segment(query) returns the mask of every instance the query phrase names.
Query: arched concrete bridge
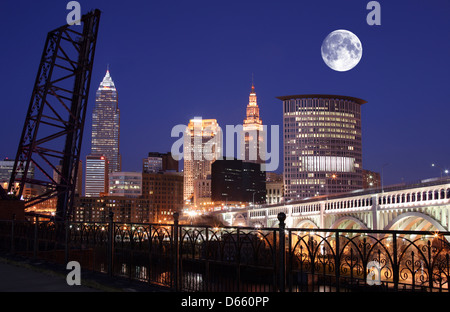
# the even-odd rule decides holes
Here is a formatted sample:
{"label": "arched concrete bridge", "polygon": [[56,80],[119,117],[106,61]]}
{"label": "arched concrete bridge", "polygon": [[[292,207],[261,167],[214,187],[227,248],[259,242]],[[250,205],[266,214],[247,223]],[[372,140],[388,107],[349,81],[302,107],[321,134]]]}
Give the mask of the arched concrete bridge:
{"label": "arched concrete bridge", "polygon": [[382,230],[450,231],[450,179],[437,179],[432,181],[400,186],[392,186],[382,189],[372,189],[356,191],[337,195],[321,196],[308,199],[246,209],[216,212],[225,224],[235,226],[274,227],[278,226],[277,214],[282,211],[287,215],[286,226],[292,228],[360,229]]}

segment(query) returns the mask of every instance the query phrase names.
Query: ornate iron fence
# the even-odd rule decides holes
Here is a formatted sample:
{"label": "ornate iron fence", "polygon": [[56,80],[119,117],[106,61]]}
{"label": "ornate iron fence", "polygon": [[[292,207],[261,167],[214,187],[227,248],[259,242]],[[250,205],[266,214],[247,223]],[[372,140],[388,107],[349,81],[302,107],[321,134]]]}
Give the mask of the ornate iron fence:
{"label": "ornate iron fence", "polygon": [[449,232],[344,230],[340,229],[303,229],[285,228],[285,216],[282,212],[279,216],[280,225],[276,228],[220,227],[180,225],[176,214],[173,224],[126,224],[113,222],[111,214],[109,222],[97,223],[21,221],[12,220],[0,221],[0,251],[64,264],[74,260],[80,262],[83,269],[163,285],[177,291],[211,291],[273,292],[277,291],[304,292],[327,291],[331,292],[354,291],[449,291],[450,255]]}

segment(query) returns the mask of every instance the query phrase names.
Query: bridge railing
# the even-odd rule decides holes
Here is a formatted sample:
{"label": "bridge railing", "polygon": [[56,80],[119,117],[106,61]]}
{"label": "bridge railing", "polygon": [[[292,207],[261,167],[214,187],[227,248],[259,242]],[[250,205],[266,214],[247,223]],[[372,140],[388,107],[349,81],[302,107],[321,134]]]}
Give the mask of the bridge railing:
{"label": "bridge railing", "polygon": [[366,289],[392,291],[406,290],[411,291],[449,291],[449,264],[450,246],[447,239],[449,233],[417,232],[413,231],[381,231],[349,230],[287,229],[287,236],[288,240],[287,283],[290,291],[350,291],[364,288]]}
{"label": "bridge railing", "polygon": [[272,228],[199,226],[179,224],[177,214],[172,224],[127,224],[114,222],[111,214],[109,221],[97,223],[5,220],[0,221],[0,251],[62,264],[75,260],[81,263],[82,269],[166,286],[176,291],[214,291],[272,292],[276,291],[305,292],[329,291],[336,292],[365,290],[372,291],[449,291],[450,261],[450,245],[448,240],[450,233],[422,231],[375,231],[365,230],[285,228],[285,214],[279,213],[279,226]]}

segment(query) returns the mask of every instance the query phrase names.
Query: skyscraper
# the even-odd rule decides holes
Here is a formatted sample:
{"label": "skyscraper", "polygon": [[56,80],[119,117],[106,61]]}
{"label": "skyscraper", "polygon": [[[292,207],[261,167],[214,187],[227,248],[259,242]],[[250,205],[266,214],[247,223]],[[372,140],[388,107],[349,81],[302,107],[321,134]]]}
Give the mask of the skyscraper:
{"label": "skyscraper", "polygon": [[85,197],[98,197],[102,194],[106,195],[108,192],[109,180],[108,175],[108,162],[106,157],[102,155],[88,155],[86,158],[86,166],[85,189]]}
{"label": "skyscraper", "polygon": [[264,133],[262,121],[259,114],[259,108],[257,102],[257,98],[254,85],[252,83],[251,91],[249,97],[249,102],[247,106],[246,113],[246,118],[243,123],[243,130],[241,150],[241,159],[246,162],[252,162],[261,164],[264,163],[265,155],[265,146]]}
{"label": "skyscraper", "polygon": [[291,200],[333,193],[346,192],[362,188],[362,150],[361,127],[361,107],[366,101],[354,97],[334,95],[314,95],[297,95],[277,97],[283,101],[284,165],[284,173],[285,195],[286,200]]}
{"label": "skyscraper", "polygon": [[109,162],[109,172],[117,172],[121,171],[121,157],[119,149],[120,137],[120,111],[118,107],[118,95],[113,81],[108,69],[96,93],[96,100],[92,118],[92,131],[91,154],[96,155],[105,155]]}
{"label": "skyscraper", "polygon": [[184,157],[184,200],[192,200],[194,193],[194,188],[195,180],[199,180],[210,179],[211,175],[211,165],[216,159],[220,157],[222,152],[221,141],[222,134],[216,119],[203,119],[196,117],[189,122],[184,135],[183,153]]}

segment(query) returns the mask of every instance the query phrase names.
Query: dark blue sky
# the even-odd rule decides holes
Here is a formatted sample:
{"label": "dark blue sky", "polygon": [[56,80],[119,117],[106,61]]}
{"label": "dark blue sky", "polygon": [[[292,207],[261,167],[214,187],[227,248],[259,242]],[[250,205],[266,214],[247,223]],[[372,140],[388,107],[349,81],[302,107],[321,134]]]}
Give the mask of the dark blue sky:
{"label": "dark blue sky", "polygon": [[[450,169],[449,121],[450,117],[450,2],[445,0],[419,1],[381,1],[381,26],[369,26],[366,22],[368,1],[357,0],[303,1],[166,1],[110,1],[80,0],[82,14],[97,7],[102,11],[83,146],[83,159],[90,149],[91,116],[96,90],[105,73],[107,64],[118,90],[121,113],[121,149],[124,171],[141,171],[142,160],[149,151],[168,152],[176,139],[170,137],[171,128],[178,124],[187,124],[192,117],[216,118],[221,126],[243,124],[253,73],[262,119],[266,125],[282,125],[282,106],[275,96],[316,93],[335,94],[359,97],[369,102],[362,107],[363,143],[363,168],[381,172],[382,164],[389,163],[384,170],[384,184],[407,182],[439,175],[439,170],[431,167],[432,161]],[[15,157],[18,144],[47,32],[65,24],[67,1],[22,1],[2,0],[0,4],[0,29],[2,40],[0,55],[1,70],[0,157]],[[321,58],[320,47],[324,38],[335,29],[348,29],[358,36],[363,46],[363,60],[349,72],[336,72],[327,67]]]}

